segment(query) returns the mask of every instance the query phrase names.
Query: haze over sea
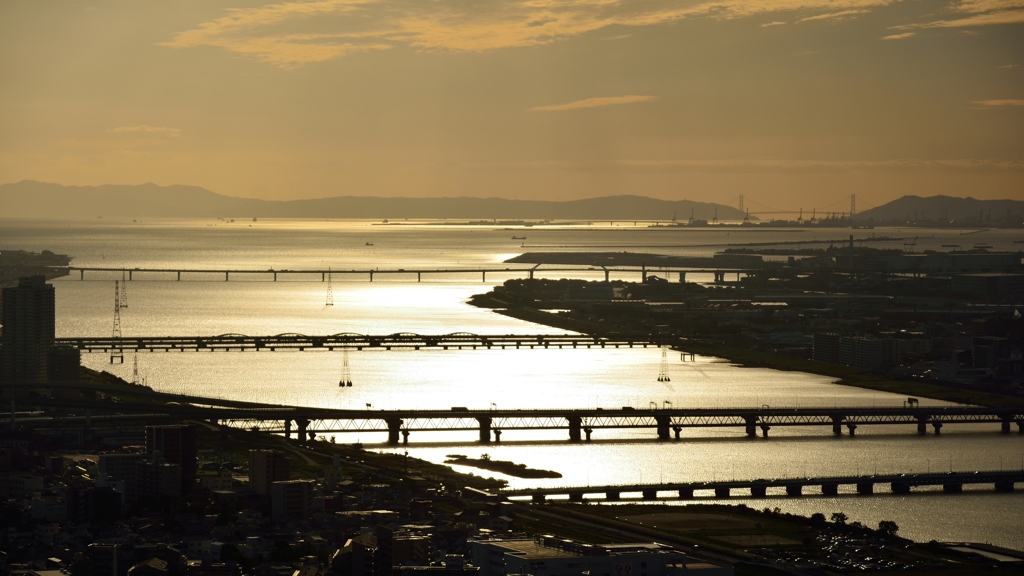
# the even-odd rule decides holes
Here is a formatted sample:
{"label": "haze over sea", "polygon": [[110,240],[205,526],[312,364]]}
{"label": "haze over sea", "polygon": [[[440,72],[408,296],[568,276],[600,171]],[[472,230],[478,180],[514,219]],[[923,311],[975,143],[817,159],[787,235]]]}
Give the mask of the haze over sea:
{"label": "haze over sea", "polygon": [[[353,388],[338,388],[342,362],[341,352],[145,353],[138,356],[140,371],[156,390],[300,405],[363,409],[434,408],[646,407],[667,402],[677,407],[901,405],[905,397],[833,384],[830,378],[809,374],[738,367],[708,356],[687,363],[670,353],[670,382],[657,382],[661,351],[651,348],[608,350],[381,351],[351,353]],[[48,250],[73,255],[73,265],[123,268],[366,269],[494,267],[522,251],[617,250],[695,256],[710,255],[731,243],[842,240],[852,232],[847,229],[756,230],[722,229],[654,229],[632,224],[525,228],[296,220],[225,221],[217,220],[92,221],[76,222],[0,220],[0,245],[6,249]],[[597,431],[589,445],[567,445],[562,430],[533,433],[506,431],[500,445],[476,446],[473,433],[412,433],[409,455],[439,463],[450,452],[508,460],[563,473],[560,480],[508,479],[512,487],[753,478],[1015,468],[1024,466],[1024,435],[998,433],[998,426],[948,425],[940,436],[915,434],[908,428],[862,426],[855,437],[833,437],[829,428],[775,429],[769,439],[747,439],[740,430],[687,429],[679,442],[655,442],[653,431]],[[334,307],[325,306],[326,286],[319,277],[253,275],[223,280],[223,275],[189,275],[179,283],[172,274],[139,274],[128,286],[129,307],[121,313],[124,336],[305,333],[550,333],[562,331],[517,320],[466,304],[467,299],[506,279],[495,273],[482,282],[479,273],[426,277],[418,284],[414,276],[333,276]],[[1021,494],[997,494],[989,488],[956,496],[933,493],[874,496],[732,498],[729,502],[807,514],[841,512],[872,527],[880,520],[896,520],[901,534],[918,540],[968,540],[1024,548],[1024,524],[1019,521]],[[75,276],[56,279],[57,336],[105,336],[111,334],[113,282],[121,273],[89,273],[83,282]],[[874,229],[852,231],[856,237],[889,236],[898,239],[869,245],[901,249],[913,240],[916,250],[980,243],[1013,250],[1014,231],[986,231]],[[104,354],[83,355],[84,365],[132,379],[132,357],[112,366]],[[337,442],[362,442],[369,450],[386,450],[383,433],[338,434]]]}

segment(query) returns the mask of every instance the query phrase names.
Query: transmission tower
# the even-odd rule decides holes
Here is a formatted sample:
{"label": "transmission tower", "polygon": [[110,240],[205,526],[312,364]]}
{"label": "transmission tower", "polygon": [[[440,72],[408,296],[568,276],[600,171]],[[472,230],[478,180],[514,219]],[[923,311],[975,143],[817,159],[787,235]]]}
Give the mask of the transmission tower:
{"label": "transmission tower", "polygon": [[662,346],[662,354],[658,378],[658,382],[669,382],[670,379],[668,371],[667,348]]}
{"label": "transmission tower", "polygon": [[333,306],[333,294],[332,285],[331,270],[329,266],[327,278],[327,287],[326,306]]}
{"label": "transmission tower", "polygon": [[851,219],[852,218],[856,215],[856,195],[851,193],[850,215]]}
{"label": "transmission tower", "polygon": [[110,352],[110,363],[113,364],[116,358],[123,365],[123,351],[121,347],[121,341],[122,337],[120,309],[122,308],[120,298],[120,282],[115,281],[114,316],[112,335],[112,346]]}
{"label": "transmission tower", "polygon": [[126,289],[127,283],[126,278],[126,274],[125,270],[122,270],[122,277],[120,287],[120,308],[128,308],[128,302]]}
{"label": "transmission tower", "polygon": [[352,382],[349,361],[349,352],[347,348],[343,350],[343,362],[342,375],[339,383],[339,387],[352,387]]}
{"label": "transmission tower", "polygon": [[133,372],[132,383],[137,385],[141,384],[139,376],[138,365],[138,353],[136,349],[133,358]]}

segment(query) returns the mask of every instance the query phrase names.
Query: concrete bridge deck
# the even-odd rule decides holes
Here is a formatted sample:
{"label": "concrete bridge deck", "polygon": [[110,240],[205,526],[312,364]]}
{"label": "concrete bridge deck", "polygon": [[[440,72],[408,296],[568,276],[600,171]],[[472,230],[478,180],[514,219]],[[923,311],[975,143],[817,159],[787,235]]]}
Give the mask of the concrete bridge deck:
{"label": "concrete bridge deck", "polygon": [[[806,488],[819,487],[821,495],[838,495],[840,486],[852,486],[860,496],[873,494],[877,486],[887,485],[893,494],[909,494],[913,488],[941,486],[944,492],[961,493],[965,485],[992,485],[999,492],[1013,492],[1016,483],[1024,482],[1024,471],[972,471],[873,475],[718,481],[702,482],[589,486],[505,490],[500,493],[509,498],[528,498],[541,503],[549,497],[562,497],[572,501],[582,501],[589,496],[602,495],[607,502],[623,499],[623,494],[636,494],[630,499],[645,500],[678,499],[693,499],[696,491],[714,491],[714,498],[726,498],[739,495],[762,498],[768,495],[768,491],[783,492],[789,496],[802,496]],[[737,494],[738,490],[746,494]]]}
{"label": "concrete bridge deck", "polygon": [[182,280],[198,280],[213,275],[223,275],[224,281],[230,281],[232,275],[276,281],[281,276],[313,278],[319,276],[321,281],[325,281],[330,277],[351,277],[364,278],[371,282],[377,277],[386,276],[410,279],[415,276],[417,282],[422,282],[425,276],[479,275],[482,282],[486,282],[488,274],[504,277],[508,276],[535,278],[535,274],[546,274],[553,273],[592,277],[594,273],[604,274],[605,281],[609,281],[612,274],[639,274],[642,280],[646,280],[649,274],[675,275],[679,282],[684,282],[687,274],[713,274],[716,282],[724,282],[726,274],[731,274],[751,276],[765,272],[760,268],[702,268],[627,266],[606,267],[602,266],[550,266],[538,264],[532,267],[421,268],[369,269],[267,269],[192,268],[139,268],[73,266],[56,267],[70,274],[78,272],[81,280],[85,280],[86,272],[99,273],[126,273],[128,280],[134,280],[140,275],[151,278]]}
{"label": "concrete bridge deck", "polygon": [[398,333],[386,335],[369,335],[350,333],[316,336],[291,333],[277,335],[251,336],[240,334],[229,334],[206,336],[152,336],[115,338],[109,337],[75,337],[55,339],[55,344],[73,347],[83,352],[160,351],[252,351],[303,350],[368,349],[491,349],[524,348],[606,348],[659,346],[677,342],[674,338],[651,336],[630,336],[618,335],[596,336],[577,334],[498,334],[482,335],[467,333],[455,333],[439,335],[425,335],[410,333]]}

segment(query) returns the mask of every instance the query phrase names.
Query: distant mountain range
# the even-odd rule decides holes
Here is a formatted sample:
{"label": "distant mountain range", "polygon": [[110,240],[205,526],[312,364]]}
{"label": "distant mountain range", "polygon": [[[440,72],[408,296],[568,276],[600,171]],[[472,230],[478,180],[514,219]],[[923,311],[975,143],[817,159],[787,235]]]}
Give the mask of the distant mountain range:
{"label": "distant mountain range", "polygon": [[683,222],[692,216],[697,219],[741,220],[744,216],[739,210],[725,205],[690,201],[667,201],[638,196],[613,196],[571,201],[534,201],[468,197],[426,198],[365,197],[349,196],[305,200],[271,201],[223,196],[200,187],[179,185],[161,186],[152,183],[135,185],[69,186],[25,180],[20,182],[0,185],[0,215],[12,217],[41,218],[74,218],[123,217],[133,218],[176,217],[288,218],[437,219],[622,220],[669,220],[675,216]]}
{"label": "distant mountain range", "polygon": [[861,212],[856,215],[856,220],[861,222],[870,221],[881,223],[902,223],[968,224],[977,225],[1006,223],[1015,220],[1017,224],[1024,221],[1024,200],[980,200],[969,197],[962,198],[939,195],[930,197],[908,195],[876,208]]}

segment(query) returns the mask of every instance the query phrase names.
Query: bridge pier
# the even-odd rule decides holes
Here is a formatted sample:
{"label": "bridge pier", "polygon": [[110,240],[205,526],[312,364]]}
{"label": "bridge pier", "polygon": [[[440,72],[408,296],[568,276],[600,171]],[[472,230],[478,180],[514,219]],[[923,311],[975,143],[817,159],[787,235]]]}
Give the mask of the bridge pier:
{"label": "bridge pier", "polygon": [[308,434],[308,441],[314,441],[316,436],[316,435],[315,431],[309,431]]}
{"label": "bridge pier", "polygon": [[668,416],[656,416],[657,430],[658,440],[670,440],[670,432],[671,418]]}
{"label": "bridge pier", "polygon": [[401,430],[402,438],[402,442],[404,445],[408,445],[410,432],[408,429],[403,429],[405,430]]}
{"label": "bridge pier", "polygon": [[399,418],[389,418],[384,420],[388,428],[388,434],[387,445],[397,445],[399,442],[399,438],[401,431],[401,427],[403,423],[403,420]]}
{"label": "bridge pier", "polygon": [[275,283],[278,279],[278,273],[275,271],[273,274],[273,280]]}
{"label": "bridge pier", "polygon": [[657,490],[643,490],[642,495],[644,500],[657,500]]}
{"label": "bridge pier", "polygon": [[943,491],[947,493],[963,493],[963,486],[961,483],[953,482],[948,482],[943,484]]}
{"label": "bridge pier", "polygon": [[606,500],[613,501],[618,501],[621,495],[619,491],[609,491],[605,493]]}
{"label": "bridge pier", "polygon": [[1017,421],[1018,429],[1018,433],[1020,434],[1024,434],[1024,421]]}
{"label": "bridge pier", "polygon": [[678,275],[678,279],[679,283],[685,283],[686,281],[686,273],[684,272],[679,272]]}
{"label": "bridge pier", "polygon": [[802,492],[803,486],[801,485],[790,485],[786,487],[786,492],[788,496],[802,496]]}
{"label": "bridge pier", "polygon": [[417,281],[418,283],[421,282],[421,278],[422,274],[421,272],[417,272]]}
{"label": "bridge pier", "polygon": [[534,271],[531,269],[529,272],[529,279],[533,280],[534,278]]}
{"label": "bridge pier", "polygon": [[502,431],[499,429],[495,429],[493,430],[494,438],[496,443],[500,443],[501,441],[501,437]]}
{"label": "bridge pier", "polygon": [[678,425],[672,427],[675,437],[676,440],[679,440],[681,437],[681,433],[682,427]]}
{"label": "bridge pier", "polygon": [[766,487],[762,485],[753,485],[750,487],[751,495],[752,497],[763,498],[766,496]]}
{"label": "bridge pier", "polygon": [[694,491],[690,488],[680,488],[678,491],[678,497],[681,499],[692,499]]}
{"label": "bridge pier", "polygon": [[588,443],[589,442],[591,441],[591,435],[593,431],[593,429],[589,427],[585,427],[583,431],[585,435],[585,439]]}
{"label": "bridge pier", "polygon": [[909,484],[905,482],[892,482],[890,486],[892,493],[897,494],[908,494],[911,492],[911,488]]}
{"label": "bridge pier", "polygon": [[743,417],[745,422],[745,432],[748,437],[756,437],[756,428],[757,416],[748,415]]}
{"label": "bridge pier", "polygon": [[934,421],[933,420],[932,425],[934,429],[934,434],[939,435],[942,427],[943,423],[939,421]]}
{"label": "bridge pier", "polygon": [[80,280],[84,280],[84,269],[81,269],[80,272]]}
{"label": "bridge pier", "polygon": [[1013,492],[1015,488],[1014,484],[1011,480],[1010,482],[996,482],[994,487],[997,492]]}
{"label": "bridge pier", "polygon": [[766,438],[768,437],[768,433],[771,427],[771,426],[765,423],[766,424],[761,424],[760,427],[762,433],[762,437]]}
{"label": "bridge pier", "polygon": [[924,417],[918,417],[917,424],[917,433],[921,435],[926,434],[927,430],[927,419]]}
{"label": "bridge pier", "polygon": [[284,422],[284,433],[286,440],[290,440],[291,436],[291,420],[286,419]]}
{"label": "bridge pier", "polygon": [[821,491],[823,495],[828,495],[833,496],[838,494],[838,484],[830,483],[823,483],[821,486]]}
{"label": "bridge pier", "polygon": [[579,442],[581,438],[582,418],[578,416],[568,416],[567,418],[569,430],[569,438],[570,442]]}
{"label": "bridge pier", "polygon": [[862,482],[856,484],[856,490],[858,494],[863,495],[869,495],[873,494],[874,483],[870,482]]}
{"label": "bridge pier", "polygon": [[492,419],[489,417],[478,417],[477,420],[479,424],[479,442],[483,444],[490,443],[491,435],[491,425]]}
{"label": "bridge pier", "polygon": [[229,281],[229,272],[227,271],[225,271],[225,281]]}
{"label": "bridge pier", "polygon": [[129,280],[133,280],[133,272],[134,271],[130,270],[128,272],[128,278]]}
{"label": "bridge pier", "polygon": [[482,271],[482,282],[486,282],[486,271]]}
{"label": "bridge pier", "polygon": [[306,442],[309,420],[305,419],[297,419],[296,423],[298,430],[298,438],[299,442],[304,444]]}
{"label": "bridge pier", "polygon": [[610,282],[610,273],[607,269],[604,271],[605,275],[605,281],[606,283]]}
{"label": "bridge pier", "polygon": [[569,501],[574,502],[583,502],[583,492],[570,492],[568,495]]}
{"label": "bridge pier", "polygon": [[181,277],[181,270],[177,271],[177,281],[179,281],[180,283]]}
{"label": "bridge pier", "polygon": [[534,503],[543,503],[545,500],[545,495],[543,494],[533,494],[531,498]]}
{"label": "bridge pier", "polygon": [[729,498],[731,493],[730,489],[727,487],[715,487],[715,494],[716,498]]}
{"label": "bridge pier", "polygon": [[369,281],[372,282],[373,282],[373,276],[374,274],[372,270],[370,271],[369,272]]}
{"label": "bridge pier", "polygon": [[849,434],[852,438],[855,434],[855,430],[857,429],[857,424],[853,423],[849,423],[848,422],[847,427],[849,431]]}
{"label": "bridge pier", "polygon": [[832,416],[832,431],[834,435],[838,436],[842,436],[842,422],[845,417],[839,416]]}

